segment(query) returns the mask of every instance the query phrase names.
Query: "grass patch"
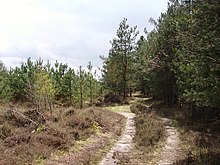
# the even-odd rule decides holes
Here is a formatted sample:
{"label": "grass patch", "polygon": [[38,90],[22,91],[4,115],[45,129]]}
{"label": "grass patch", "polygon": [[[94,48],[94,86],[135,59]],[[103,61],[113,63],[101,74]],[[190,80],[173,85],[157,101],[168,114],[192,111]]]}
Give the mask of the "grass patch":
{"label": "grass patch", "polygon": [[123,112],[131,112],[129,106],[130,105],[124,105],[120,106],[109,106],[104,108],[113,112],[120,112],[118,113]]}

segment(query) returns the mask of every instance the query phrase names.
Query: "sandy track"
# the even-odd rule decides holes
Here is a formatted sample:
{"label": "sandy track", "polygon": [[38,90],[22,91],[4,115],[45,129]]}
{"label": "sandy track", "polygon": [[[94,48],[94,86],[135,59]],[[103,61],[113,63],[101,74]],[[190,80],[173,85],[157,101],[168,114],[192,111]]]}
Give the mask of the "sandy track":
{"label": "sandy track", "polygon": [[134,121],[135,114],[133,113],[124,112],[120,112],[120,114],[126,117],[127,119],[124,130],[120,138],[119,139],[112,148],[107,154],[105,158],[98,164],[101,165],[113,165],[117,164],[118,161],[117,157],[124,153],[128,153],[133,146],[132,145],[132,141],[135,134],[135,130]]}
{"label": "sandy track", "polygon": [[165,128],[167,133],[167,138],[165,144],[165,145],[162,149],[161,153],[160,154],[160,160],[158,164],[159,165],[171,165],[175,162],[177,158],[180,153],[179,152],[179,143],[180,145],[179,133],[176,129],[176,128],[172,126],[172,124],[171,120],[166,118],[162,118],[165,124]]}

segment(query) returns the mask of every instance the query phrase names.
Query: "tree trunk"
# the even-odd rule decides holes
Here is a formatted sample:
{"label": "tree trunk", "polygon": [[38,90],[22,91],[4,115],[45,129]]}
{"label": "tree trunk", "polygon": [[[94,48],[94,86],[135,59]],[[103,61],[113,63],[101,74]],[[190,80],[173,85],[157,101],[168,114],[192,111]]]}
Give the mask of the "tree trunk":
{"label": "tree trunk", "polygon": [[132,88],[130,88],[130,97],[132,97]]}
{"label": "tree trunk", "polygon": [[83,90],[82,87],[83,89],[82,85],[83,87],[82,76],[82,66],[80,66],[80,109],[84,108],[83,107]]}
{"label": "tree trunk", "polygon": [[[127,64],[128,66],[127,58],[127,51],[125,48],[123,63],[124,68],[123,79],[123,99],[126,99],[127,91],[126,92],[127,86]],[[125,47],[126,49],[126,44]]]}

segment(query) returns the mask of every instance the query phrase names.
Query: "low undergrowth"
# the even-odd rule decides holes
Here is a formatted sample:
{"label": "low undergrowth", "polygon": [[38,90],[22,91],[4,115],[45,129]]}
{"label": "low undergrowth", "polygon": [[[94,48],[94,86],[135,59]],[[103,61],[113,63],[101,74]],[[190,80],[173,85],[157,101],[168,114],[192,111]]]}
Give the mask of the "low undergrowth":
{"label": "low undergrowth", "polygon": [[164,131],[163,124],[155,115],[156,114],[144,114],[139,116],[138,116],[135,118],[136,132],[135,140],[138,146],[143,147],[147,147],[156,145],[161,139],[164,135]]}
{"label": "low undergrowth", "polygon": [[[209,165],[216,164],[220,164],[220,132],[218,131],[211,131],[213,130],[218,130],[214,128],[216,127],[216,123],[204,120],[203,121],[192,121],[190,122],[191,119],[186,120],[188,119],[182,120],[186,117],[183,117],[178,120],[177,121],[177,125],[181,131],[181,139],[183,143],[182,148],[186,155],[185,159],[181,160],[175,164],[189,164],[196,165],[205,164]],[[208,128],[213,125],[214,125],[212,129],[211,129]],[[208,123],[211,125],[207,126],[207,124]]]}
{"label": "low undergrowth", "polygon": [[211,134],[207,134],[199,132],[190,131],[182,130],[181,134],[181,138],[182,142],[183,142],[181,147],[185,154],[186,155],[185,158],[176,162],[175,165],[181,164],[186,165],[198,165],[202,164],[211,165],[220,164],[220,136],[216,136]]}
{"label": "low undergrowth", "polygon": [[138,146],[146,148],[145,147],[153,146],[156,144],[164,137],[165,133],[164,125],[162,121],[158,118],[151,108],[145,104],[139,102],[135,102],[130,108],[132,112],[136,113],[135,123],[136,127],[136,134],[134,139]]}
{"label": "low undergrowth", "polygon": [[106,110],[93,108],[86,109],[80,110],[72,108],[57,108],[53,109],[53,114],[45,110],[40,112],[23,108],[19,113],[11,114],[5,107],[1,107],[0,114],[0,155],[2,155],[0,158],[0,164],[39,164],[49,157],[53,153],[58,151],[62,152],[64,151],[68,151],[71,146],[74,146],[75,142],[89,138],[92,135],[99,133],[107,133],[111,132],[116,135],[121,134],[115,123],[122,123],[123,118],[119,115],[115,113]]}
{"label": "low undergrowth", "polygon": [[[193,118],[190,109],[182,108],[177,106],[169,107],[169,108],[158,102],[153,104],[152,107],[157,110],[157,115],[164,116],[173,120],[177,128],[179,129],[181,142],[182,142],[181,147],[184,157],[183,159],[176,162],[175,164],[177,165],[181,164],[186,165],[196,165],[205,164],[209,165],[216,164],[220,164],[220,116],[217,115],[210,117],[206,114],[200,116],[203,116],[198,118]],[[212,112],[207,112],[210,113]]]}

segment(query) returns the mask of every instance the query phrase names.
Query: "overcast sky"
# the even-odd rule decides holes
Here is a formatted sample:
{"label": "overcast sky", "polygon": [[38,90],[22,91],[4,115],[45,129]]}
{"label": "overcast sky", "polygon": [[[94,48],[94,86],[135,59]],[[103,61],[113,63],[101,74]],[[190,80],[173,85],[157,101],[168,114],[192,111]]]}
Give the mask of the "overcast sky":
{"label": "overcast sky", "polygon": [[52,63],[56,60],[66,63],[75,68],[80,65],[87,66],[88,61],[92,61],[93,66],[97,67],[101,66],[101,61],[98,56],[102,55],[107,56],[111,46],[109,42],[111,40],[116,36],[116,31],[120,23],[124,17],[127,18],[130,26],[138,25],[138,30],[142,33],[145,27],[149,30],[153,29],[148,21],[151,17],[155,19],[159,17],[161,12],[165,12],[167,7],[167,0],[0,0],[0,60],[8,67],[14,67],[19,65],[29,57],[36,59],[41,57],[45,60],[50,60]]}

